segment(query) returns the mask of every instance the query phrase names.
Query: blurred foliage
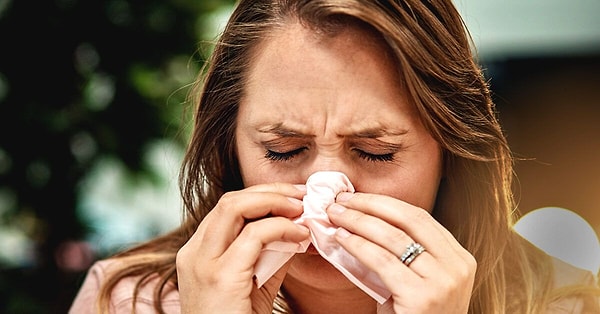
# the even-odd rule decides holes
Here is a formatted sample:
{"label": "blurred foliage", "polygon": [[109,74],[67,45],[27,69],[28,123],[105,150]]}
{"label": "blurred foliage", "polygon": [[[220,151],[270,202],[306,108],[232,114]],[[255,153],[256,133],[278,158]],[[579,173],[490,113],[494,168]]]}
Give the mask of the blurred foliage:
{"label": "blurred foliage", "polygon": [[210,51],[210,44],[200,44],[215,37],[219,14],[231,7],[233,0],[156,0],[136,1],[130,0],[88,1],[69,0],[31,1],[0,0],[0,229],[18,229],[32,244],[31,250],[32,262],[24,265],[0,265],[0,313],[65,313],[81,282],[82,272],[70,272],[57,266],[55,255],[62,244],[83,239],[88,231],[76,214],[77,198],[75,191],[78,184],[96,162],[107,155],[123,161],[131,176],[152,176],[141,156],[147,144],[153,140],[164,138],[176,139],[182,146],[187,135],[183,117],[187,89]]}

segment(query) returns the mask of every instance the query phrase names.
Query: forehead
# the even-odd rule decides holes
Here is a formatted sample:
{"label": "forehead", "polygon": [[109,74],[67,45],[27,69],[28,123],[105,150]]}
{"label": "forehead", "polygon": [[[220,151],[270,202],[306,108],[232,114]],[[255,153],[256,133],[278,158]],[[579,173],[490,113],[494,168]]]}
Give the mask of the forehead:
{"label": "forehead", "polygon": [[317,124],[333,117],[349,126],[373,127],[397,123],[399,119],[412,115],[413,111],[407,100],[402,84],[397,65],[386,43],[371,30],[355,26],[347,26],[334,33],[320,33],[296,23],[275,30],[254,49],[249,71],[244,88],[240,111],[242,118],[249,119],[254,123],[279,123],[283,121],[300,126],[310,126],[315,119]]}
{"label": "forehead", "polygon": [[[277,71],[288,71],[293,70],[292,65],[308,74],[305,70],[313,70],[320,73],[318,66],[324,61],[335,61],[330,64],[342,66],[342,70],[360,70],[361,63],[383,67],[387,71],[399,68],[390,48],[379,33],[367,26],[356,23],[350,23],[333,27],[329,27],[325,30],[307,27],[298,22],[293,22],[273,29],[251,50],[249,81],[263,70],[271,69]],[[396,74],[394,78],[400,78]]]}

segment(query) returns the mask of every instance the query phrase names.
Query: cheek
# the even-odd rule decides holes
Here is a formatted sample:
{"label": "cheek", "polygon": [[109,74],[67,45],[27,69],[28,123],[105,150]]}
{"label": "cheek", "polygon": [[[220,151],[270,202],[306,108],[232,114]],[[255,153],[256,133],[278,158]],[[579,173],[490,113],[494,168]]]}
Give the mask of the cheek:
{"label": "cheek", "polygon": [[416,180],[402,176],[398,176],[393,179],[376,179],[373,183],[367,184],[370,187],[365,187],[359,183],[354,187],[360,192],[379,194],[390,196],[431,212],[433,209],[440,181],[437,177],[430,180]]}
{"label": "cheek", "polygon": [[400,199],[413,205],[421,208],[431,213],[435,205],[436,200],[440,182],[440,176],[435,176],[437,177],[432,177],[427,180],[418,180],[414,182],[409,186],[404,187],[404,190],[399,190],[399,193],[404,194],[399,196],[399,200]]}
{"label": "cheek", "polygon": [[434,154],[430,160],[415,160],[412,166],[406,165],[401,165],[386,172],[384,176],[370,177],[363,177],[358,179],[355,185],[356,191],[387,195],[401,200],[431,212],[435,204],[440,183],[442,176],[442,171],[441,152],[439,156]]}

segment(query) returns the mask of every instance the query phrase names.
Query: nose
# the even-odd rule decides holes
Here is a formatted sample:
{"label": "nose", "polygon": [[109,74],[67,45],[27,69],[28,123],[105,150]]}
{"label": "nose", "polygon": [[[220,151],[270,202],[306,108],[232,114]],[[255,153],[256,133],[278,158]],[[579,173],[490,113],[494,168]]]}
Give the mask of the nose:
{"label": "nose", "polygon": [[303,175],[305,180],[312,174],[318,171],[336,171],[344,173],[350,180],[352,182],[358,179],[355,172],[356,172],[350,161],[346,158],[344,156],[318,155],[313,160],[309,167],[305,168]]}

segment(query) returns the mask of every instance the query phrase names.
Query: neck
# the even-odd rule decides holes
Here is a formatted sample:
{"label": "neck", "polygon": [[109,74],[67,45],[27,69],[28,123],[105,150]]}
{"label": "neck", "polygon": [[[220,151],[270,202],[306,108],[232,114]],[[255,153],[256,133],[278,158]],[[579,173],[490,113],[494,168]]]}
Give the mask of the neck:
{"label": "neck", "polygon": [[341,290],[323,289],[318,287],[310,286],[288,275],[283,284],[283,288],[286,301],[295,314],[301,314],[308,313],[312,314],[363,313],[376,313],[376,301],[358,288],[353,288]]}

